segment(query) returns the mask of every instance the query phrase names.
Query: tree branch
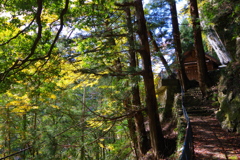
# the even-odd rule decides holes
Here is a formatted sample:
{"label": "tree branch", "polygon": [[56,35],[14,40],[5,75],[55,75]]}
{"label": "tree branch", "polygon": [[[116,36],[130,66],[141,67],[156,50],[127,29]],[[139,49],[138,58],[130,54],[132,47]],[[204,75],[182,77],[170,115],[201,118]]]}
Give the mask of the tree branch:
{"label": "tree branch", "polygon": [[[43,6],[43,2],[42,0],[38,0],[37,3],[38,3],[38,7],[36,15],[36,21],[38,25],[38,31],[36,39],[34,41],[33,45],[32,45],[30,54],[23,60],[16,60],[14,64],[8,69],[3,73],[0,76],[1,79],[0,80],[2,81],[6,78],[10,71],[20,68],[21,66],[27,62],[31,62],[40,60],[44,60],[49,57],[50,57],[55,44],[57,44],[56,43],[63,28],[64,24],[64,16],[67,12],[69,4],[69,0],[66,0],[64,9],[62,11],[60,15],[60,27],[52,43],[48,52],[45,56],[32,59],[30,59],[35,53],[35,51],[40,40],[42,36],[42,26],[41,17]],[[32,24],[34,20],[30,23]],[[29,25],[28,28],[30,25],[29,23]],[[16,36],[15,37],[16,39]]]}
{"label": "tree branch", "polygon": [[57,41],[62,30],[64,25],[64,16],[67,12],[69,4],[69,0],[66,0],[65,2],[65,6],[60,15],[60,27],[51,46],[49,50],[47,55],[45,56],[48,57],[51,55],[51,54],[54,46]]}
{"label": "tree branch", "polygon": [[1,46],[5,45],[12,41],[12,40],[17,38],[20,34],[24,33],[32,24],[35,20],[36,17],[32,18],[34,19],[29,23],[29,25],[22,30],[20,31],[14,36],[5,42],[1,44],[0,45]]}
{"label": "tree branch", "polygon": [[22,61],[23,65],[35,52],[37,45],[41,38],[42,34],[42,29],[41,16],[43,7],[43,3],[42,0],[38,0],[37,3],[38,3],[38,7],[36,15],[36,21],[38,25],[38,31],[37,36],[32,46],[31,51],[31,53]]}
{"label": "tree branch", "polygon": [[136,75],[142,75],[144,71],[137,71],[139,72],[135,71],[134,72],[124,71],[120,73],[121,72],[117,73],[118,72],[104,74],[98,73],[96,70],[92,69],[77,69],[79,70],[75,70],[74,73],[80,73],[78,72],[88,74],[93,74],[99,76],[104,76],[102,77],[107,76],[114,76],[112,77],[117,76],[121,76]]}
{"label": "tree branch", "polygon": [[10,71],[18,68],[28,61],[28,60],[35,52],[35,50],[39,41],[40,41],[42,33],[41,16],[42,10],[43,5],[42,0],[38,0],[37,3],[38,3],[38,7],[37,12],[35,18],[36,16],[36,20],[38,25],[38,31],[37,36],[33,44],[31,49],[31,53],[23,60],[17,59],[19,60],[16,60],[14,64],[8,69],[3,73],[2,72],[0,79],[1,77],[0,81],[1,80],[3,81],[9,73]]}
{"label": "tree branch", "polygon": [[115,5],[121,7],[134,6],[134,2],[126,2],[122,3],[115,3]]}
{"label": "tree branch", "polygon": [[144,111],[146,111],[146,107],[140,109],[134,110],[130,110],[129,113],[124,114],[119,116],[113,117],[108,117],[98,114],[89,108],[83,101],[78,98],[80,97],[76,97],[84,107],[86,107],[90,112],[96,116],[101,118],[105,120],[115,121],[117,120],[121,120],[128,117],[133,117],[136,113]]}

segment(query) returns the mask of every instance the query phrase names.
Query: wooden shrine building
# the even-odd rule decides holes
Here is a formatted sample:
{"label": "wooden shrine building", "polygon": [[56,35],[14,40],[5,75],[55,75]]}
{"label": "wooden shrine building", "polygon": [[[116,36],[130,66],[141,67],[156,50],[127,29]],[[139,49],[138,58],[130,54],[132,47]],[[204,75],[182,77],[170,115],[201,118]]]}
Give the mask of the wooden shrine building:
{"label": "wooden shrine building", "polygon": [[[194,50],[190,50],[192,51],[185,52],[183,58],[183,62],[185,67],[185,71],[187,76],[189,79],[190,80],[197,80],[198,82],[197,60],[196,55]],[[205,60],[208,71],[212,71],[218,69],[218,67],[220,64],[220,62],[218,60],[207,54],[205,54]]]}

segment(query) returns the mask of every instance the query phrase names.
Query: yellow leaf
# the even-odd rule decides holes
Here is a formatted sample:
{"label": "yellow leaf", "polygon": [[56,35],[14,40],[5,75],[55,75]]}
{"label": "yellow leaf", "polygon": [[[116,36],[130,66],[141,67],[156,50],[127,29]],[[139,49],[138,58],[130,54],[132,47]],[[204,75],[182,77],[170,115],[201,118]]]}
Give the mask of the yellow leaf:
{"label": "yellow leaf", "polygon": [[6,106],[15,106],[20,104],[22,102],[20,101],[12,101],[8,103],[7,102]]}
{"label": "yellow leaf", "polygon": [[98,143],[101,148],[105,148],[103,144],[99,143]]}
{"label": "yellow leaf", "polygon": [[49,96],[49,98],[54,99],[58,98],[55,96],[57,95],[52,94]]}
{"label": "yellow leaf", "polygon": [[61,108],[59,106],[55,105],[51,105],[51,107],[58,109]]}
{"label": "yellow leaf", "polygon": [[107,131],[113,126],[109,126],[108,128],[103,129],[103,131]]}
{"label": "yellow leaf", "polygon": [[115,150],[114,146],[111,144],[110,144],[106,147],[110,150]]}
{"label": "yellow leaf", "polygon": [[32,109],[38,109],[40,107],[38,106],[32,106]]}

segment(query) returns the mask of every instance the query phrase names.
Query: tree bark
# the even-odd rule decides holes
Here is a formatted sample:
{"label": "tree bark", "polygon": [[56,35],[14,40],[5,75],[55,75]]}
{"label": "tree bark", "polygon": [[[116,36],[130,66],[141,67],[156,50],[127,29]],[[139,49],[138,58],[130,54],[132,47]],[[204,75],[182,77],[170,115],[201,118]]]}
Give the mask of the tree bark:
{"label": "tree bark", "polygon": [[179,65],[178,74],[183,91],[184,90],[186,89],[186,85],[189,84],[189,81],[185,72],[185,68],[183,63],[181,42],[180,38],[180,34],[178,20],[176,5],[176,4],[175,0],[168,0],[168,2],[170,6],[171,18],[172,22],[173,34],[175,49],[175,53],[177,58],[178,64]]}
{"label": "tree bark", "polygon": [[199,19],[199,15],[198,11],[197,0],[190,0],[190,10],[193,26],[194,37],[194,41],[195,51],[197,59],[197,65],[199,81],[199,84],[203,97],[207,96],[206,95],[207,81],[207,69],[205,61],[205,56],[202,39],[200,22]]}
{"label": "tree bark", "polygon": [[[137,112],[134,116],[137,134],[138,148],[139,151],[142,155],[146,154],[150,147],[149,144],[151,142],[149,142],[147,134],[144,123],[144,117],[142,112]],[[129,32],[128,37],[130,52],[129,50],[130,58],[130,67],[134,68],[134,70],[137,66],[136,55],[135,51],[134,42],[133,28],[132,24],[130,8],[128,6],[125,10],[127,15],[127,24]],[[141,104],[139,88],[138,81],[133,77],[131,77],[131,80],[134,85],[132,88],[132,104],[134,107],[134,109],[140,109]]]}
{"label": "tree bark", "polygon": [[[140,153],[139,149],[137,136],[135,130],[136,132],[136,127],[134,123],[133,118],[132,119],[131,117],[127,119],[128,123],[128,127],[130,135],[130,137],[132,141],[132,145],[136,156],[136,160],[140,159],[139,158],[139,153]],[[130,99],[128,96],[123,102],[124,104],[125,109],[126,107],[126,111],[131,111],[132,109],[131,105],[130,104]]]}
{"label": "tree bark", "polygon": [[237,61],[239,62],[240,60],[240,37],[237,37],[236,40],[236,56],[235,56]]}
{"label": "tree bark", "polygon": [[[81,143],[84,144],[85,142],[85,127],[83,127],[81,131],[82,136],[81,137]],[[81,160],[84,160],[85,158],[85,149],[84,145],[82,145],[81,149],[80,153],[81,151]],[[82,105],[82,120],[80,120],[84,122],[86,117],[85,116],[86,108],[85,110],[85,105]],[[86,87],[83,88],[83,93],[82,104],[85,104],[86,100]]]}
{"label": "tree bark", "polygon": [[231,58],[229,53],[227,52],[226,48],[222,42],[215,29],[213,28],[209,28],[211,29],[207,29],[207,38],[210,44],[213,48],[217,55],[219,59],[221,64],[227,64],[232,61],[232,58]]}
{"label": "tree bark", "polygon": [[153,150],[153,153],[156,159],[160,159],[161,157],[164,153],[165,148],[165,144],[161,126],[160,123],[158,111],[157,106],[156,94],[155,91],[153,74],[152,70],[150,53],[149,44],[148,40],[146,23],[143,9],[142,0],[135,0],[136,16],[137,18],[138,32],[141,43],[139,51],[142,59],[143,71],[143,76],[145,89],[146,97],[146,108],[147,106],[149,124],[150,132],[151,145]]}

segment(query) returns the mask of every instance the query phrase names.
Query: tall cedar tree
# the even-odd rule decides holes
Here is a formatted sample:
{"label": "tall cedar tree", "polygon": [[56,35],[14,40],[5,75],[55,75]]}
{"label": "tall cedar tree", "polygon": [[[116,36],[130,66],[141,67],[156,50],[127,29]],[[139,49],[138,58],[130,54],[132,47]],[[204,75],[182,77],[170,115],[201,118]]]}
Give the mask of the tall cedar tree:
{"label": "tall cedar tree", "polygon": [[168,2],[170,6],[171,17],[172,23],[174,43],[175,51],[179,66],[178,73],[179,78],[181,83],[182,88],[185,90],[186,88],[186,84],[188,84],[188,79],[185,72],[185,68],[183,62],[182,50],[180,38],[180,34],[178,22],[177,13],[176,4],[175,0],[168,0]]}
{"label": "tall cedar tree", "polygon": [[[149,149],[149,142],[147,134],[144,123],[144,117],[142,112],[137,112],[134,116],[136,127],[138,143],[138,146],[139,154],[140,152],[143,156]],[[127,15],[127,24],[129,32],[128,40],[129,42],[130,47],[129,51],[130,57],[130,65],[132,68],[136,68],[137,66],[136,55],[134,45],[134,41],[133,28],[132,24],[130,8],[128,6],[125,10],[125,11]],[[134,85],[132,88],[132,104],[138,108],[136,109],[140,109],[141,104],[139,87],[138,82],[134,77],[131,78],[134,84]]]}
{"label": "tall cedar tree", "polygon": [[199,80],[199,84],[203,97],[207,96],[206,95],[207,81],[207,67],[205,61],[205,56],[202,39],[201,32],[201,28],[199,18],[198,8],[197,4],[197,0],[190,0],[190,10],[193,26],[194,37],[194,41],[195,51],[197,59],[197,67]]}
{"label": "tall cedar tree", "polygon": [[140,38],[141,44],[139,52],[141,56],[143,65],[143,76],[145,88],[146,96],[146,105],[148,113],[148,117],[150,130],[150,134],[151,144],[153,151],[154,156],[159,159],[163,154],[165,149],[165,145],[164,138],[161,127],[159,117],[157,106],[156,94],[155,91],[153,74],[152,70],[150,52],[148,39],[146,23],[143,9],[142,0],[135,0],[135,4],[137,21],[139,38]]}

